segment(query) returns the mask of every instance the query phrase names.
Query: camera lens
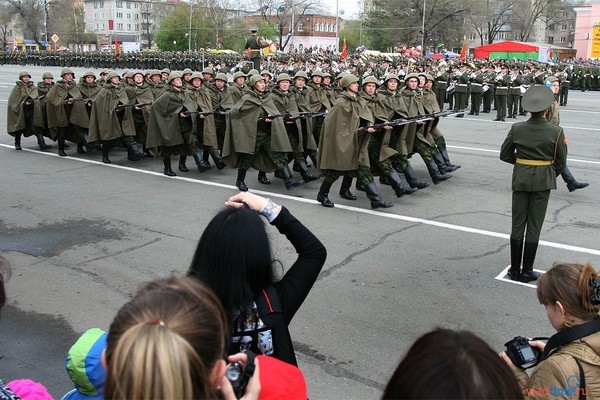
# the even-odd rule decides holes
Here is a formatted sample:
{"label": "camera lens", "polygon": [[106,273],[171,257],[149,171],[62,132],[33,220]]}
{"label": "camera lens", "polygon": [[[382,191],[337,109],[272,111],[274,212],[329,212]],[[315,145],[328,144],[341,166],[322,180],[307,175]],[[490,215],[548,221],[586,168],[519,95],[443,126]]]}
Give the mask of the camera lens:
{"label": "camera lens", "polygon": [[235,382],[239,381],[241,377],[242,371],[241,365],[238,363],[233,363],[228,365],[227,369],[226,374],[227,379],[231,382]]}

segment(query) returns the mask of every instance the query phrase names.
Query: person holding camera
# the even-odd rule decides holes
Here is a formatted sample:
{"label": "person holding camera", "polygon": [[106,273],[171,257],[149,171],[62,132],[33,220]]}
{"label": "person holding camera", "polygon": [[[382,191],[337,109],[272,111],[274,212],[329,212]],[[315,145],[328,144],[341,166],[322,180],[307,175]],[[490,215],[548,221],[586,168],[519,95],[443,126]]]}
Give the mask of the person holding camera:
{"label": "person holding camera", "polygon": [[[269,355],[293,365],[297,363],[288,326],[313,286],[324,264],[327,254],[326,249],[316,236],[290,213],[285,207],[276,204],[269,199],[247,192],[242,192],[228,199],[225,209],[217,214],[206,227],[198,243],[188,274],[202,281],[214,290],[226,310],[230,327],[229,355],[248,349],[259,355]],[[277,263],[272,257],[270,240],[260,215],[265,218],[283,234],[295,248],[298,258],[281,279],[277,279]]]}
{"label": "person holding camera", "polygon": [[[600,274],[589,264],[579,264],[556,262],[553,267],[539,278],[537,286],[537,295],[539,302],[545,306],[548,318],[551,324],[558,332],[545,343],[538,341],[530,341],[523,344],[513,341],[507,343],[507,352],[500,353],[500,357],[511,367],[526,397],[548,397],[548,392],[561,397],[600,398],[600,318],[597,313],[600,309]],[[530,367],[524,363],[537,364],[530,377],[522,368]],[[526,355],[538,354],[537,360],[530,361]]]}
{"label": "person holding camera", "polygon": [[170,278],[149,282],[137,292],[133,299],[121,308],[112,322],[108,333],[106,350],[102,358],[107,371],[104,397],[108,399],[235,399],[245,393],[241,398],[249,400],[258,399],[261,390],[259,364],[250,362],[251,355],[239,353],[228,357],[229,367],[223,357],[226,348],[227,324],[225,313],[217,297],[208,287],[195,279],[187,278]]}

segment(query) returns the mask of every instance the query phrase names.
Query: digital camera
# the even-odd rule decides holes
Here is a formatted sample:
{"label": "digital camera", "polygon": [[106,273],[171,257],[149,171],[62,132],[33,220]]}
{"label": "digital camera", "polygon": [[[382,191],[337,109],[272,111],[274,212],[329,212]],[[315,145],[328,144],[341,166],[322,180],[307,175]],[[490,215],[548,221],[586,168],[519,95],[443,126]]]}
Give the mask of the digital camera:
{"label": "digital camera", "polygon": [[244,394],[246,386],[252,374],[247,373],[247,369],[245,370],[243,366],[239,362],[235,362],[227,365],[226,376],[230,382],[237,399],[241,398]]}
{"label": "digital camera", "polygon": [[527,369],[536,365],[541,359],[542,354],[540,350],[530,345],[528,339],[520,335],[505,343],[506,349],[506,353],[513,363],[516,366],[522,369]]}

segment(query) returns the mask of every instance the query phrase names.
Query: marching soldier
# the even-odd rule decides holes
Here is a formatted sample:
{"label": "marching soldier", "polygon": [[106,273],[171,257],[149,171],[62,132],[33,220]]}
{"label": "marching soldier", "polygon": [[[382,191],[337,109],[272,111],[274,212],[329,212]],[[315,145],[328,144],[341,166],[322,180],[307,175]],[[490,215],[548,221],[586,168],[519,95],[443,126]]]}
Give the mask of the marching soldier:
{"label": "marching soldier", "polygon": [[484,67],[483,78],[484,82],[482,99],[483,107],[482,113],[490,113],[492,108],[492,103],[494,100],[494,91],[495,78],[496,74],[495,74],[493,66],[487,66],[487,72]]}
{"label": "marching soldier", "polygon": [[82,76],[83,81],[79,82],[76,87],[68,91],[74,100],[70,117],[70,121],[80,138],[77,147],[77,153],[86,153],[84,146],[87,146],[89,135],[89,124],[92,105],[97,95],[101,91],[101,87],[96,82],[96,78],[94,72],[87,72]]}
{"label": "marching soldier", "polygon": [[73,125],[69,122],[74,101],[73,96],[68,93],[76,86],[73,71],[65,67],[61,72],[61,79],[49,91],[46,97],[47,118],[48,126],[51,132],[52,139],[58,141],[58,152],[59,156],[66,156],[65,149],[65,140],[70,140],[74,142],[80,142],[74,131]]}
{"label": "marching soldier", "polygon": [[[132,73],[132,81],[125,89],[130,104],[139,104],[136,106],[132,107],[132,115],[136,133],[136,143],[142,143],[144,155],[147,159],[153,157],[149,150],[145,146],[147,139],[147,129],[148,125],[150,108],[155,99],[153,88],[144,78],[143,73],[138,71]],[[154,74],[155,79],[161,75]]]}
{"label": "marching soldier", "polygon": [[227,83],[228,79],[226,73],[218,73],[214,81],[209,84],[207,89],[209,93],[214,109],[220,112],[214,116],[218,144],[218,148],[222,153],[224,137],[226,128],[226,123],[225,112],[233,107],[234,104],[228,91],[227,90]]}
{"label": "marching soldier", "polygon": [[519,103],[521,92],[522,79],[516,66],[510,72],[510,84],[508,90],[507,100],[508,110],[508,118],[516,119],[519,111]]}
{"label": "marching soldier", "polygon": [[43,115],[37,88],[31,81],[31,75],[24,71],[19,74],[19,79],[11,93],[8,100],[7,113],[7,130],[8,134],[14,137],[14,142],[15,150],[22,150],[21,141],[22,136],[28,137],[34,135],[37,137],[40,150],[45,150],[49,148],[45,143],[43,137],[43,124],[42,119]]}

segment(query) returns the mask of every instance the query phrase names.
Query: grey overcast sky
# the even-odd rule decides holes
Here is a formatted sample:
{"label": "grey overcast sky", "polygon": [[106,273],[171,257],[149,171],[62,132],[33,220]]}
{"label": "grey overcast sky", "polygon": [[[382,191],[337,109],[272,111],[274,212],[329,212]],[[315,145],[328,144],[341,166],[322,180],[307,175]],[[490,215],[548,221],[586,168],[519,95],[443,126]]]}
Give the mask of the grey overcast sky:
{"label": "grey overcast sky", "polygon": [[363,0],[321,0],[324,8],[334,15],[336,11],[336,1],[339,3],[340,17],[346,19],[357,19],[358,17],[359,11],[362,6]]}

